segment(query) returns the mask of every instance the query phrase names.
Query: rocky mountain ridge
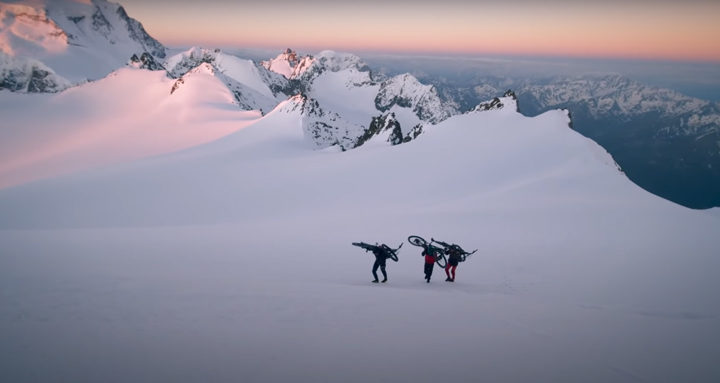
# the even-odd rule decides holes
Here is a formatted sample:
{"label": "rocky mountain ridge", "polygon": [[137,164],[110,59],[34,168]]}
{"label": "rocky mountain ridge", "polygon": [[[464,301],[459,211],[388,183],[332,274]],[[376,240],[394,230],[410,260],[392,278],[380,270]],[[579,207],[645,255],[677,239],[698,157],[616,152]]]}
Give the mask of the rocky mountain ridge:
{"label": "rocky mountain ridge", "polygon": [[0,2],[0,89],[22,92],[59,92],[71,86],[102,78],[126,64],[132,56],[150,55],[158,61],[166,57],[166,48],[148,34],[140,22],[130,17],[121,5],[103,0],[83,2],[67,0],[40,0],[31,2]]}
{"label": "rocky mountain ridge", "polygon": [[196,47],[167,59],[164,64],[169,76],[178,79],[174,88],[180,87],[185,80],[184,75],[201,65],[208,65],[233,93],[240,108],[247,110],[259,110],[265,114],[273,109],[282,101],[289,98],[290,102],[283,107],[284,112],[301,112],[303,129],[307,138],[319,149],[334,146],[346,150],[358,147],[393,126],[393,134],[385,138],[388,143],[397,144],[410,141],[419,135],[424,125],[438,123],[457,113],[455,109],[440,100],[434,86],[421,84],[413,75],[405,74],[389,78],[374,75],[359,57],[351,54],[323,51],[313,56],[309,55],[301,56],[291,49],[287,49],[275,58],[256,64],[249,60],[244,60],[217,50],[210,50]]}

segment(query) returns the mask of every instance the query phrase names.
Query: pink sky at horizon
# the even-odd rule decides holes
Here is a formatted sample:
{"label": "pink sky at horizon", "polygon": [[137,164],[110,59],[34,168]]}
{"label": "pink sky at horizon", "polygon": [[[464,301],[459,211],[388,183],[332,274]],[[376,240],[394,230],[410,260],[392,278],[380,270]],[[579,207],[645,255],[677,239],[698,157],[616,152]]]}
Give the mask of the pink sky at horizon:
{"label": "pink sky at horizon", "polygon": [[229,2],[217,0],[200,3],[178,0],[147,2],[135,0],[120,0],[130,15],[142,22],[150,34],[169,46],[199,45],[208,47],[267,48],[291,47],[296,49],[315,50],[329,49],[353,51],[376,51],[406,53],[438,53],[528,55],[603,58],[654,59],[720,62],[720,2],[698,0],[682,3],[664,1],[596,2],[578,4],[567,0],[541,4],[517,0],[497,4],[493,2],[462,2],[451,0],[442,3],[420,2],[335,2],[313,1],[300,3],[285,0],[271,4],[250,2]]}

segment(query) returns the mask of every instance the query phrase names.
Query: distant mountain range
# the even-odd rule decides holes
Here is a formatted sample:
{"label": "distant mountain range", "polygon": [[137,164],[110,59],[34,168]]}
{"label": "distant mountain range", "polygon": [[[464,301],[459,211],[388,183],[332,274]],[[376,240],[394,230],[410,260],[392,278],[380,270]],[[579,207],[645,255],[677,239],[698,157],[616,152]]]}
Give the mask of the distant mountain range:
{"label": "distant mountain range", "polygon": [[335,146],[342,150],[354,149],[370,140],[381,140],[394,145],[415,139],[428,126],[463,112],[498,108],[517,99],[520,111],[528,116],[563,107],[571,112],[574,129],[595,140],[610,152],[630,178],[649,191],[684,205],[697,208],[720,206],[720,105],[686,96],[670,90],[650,87],[617,75],[567,76],[533,80],[495,77],[478,77],[473,84],[457,84],[432,76],[419,79],[434,85],[425,85],[408,73],[391,76],[379,75],[357,56],[327,51],[314,55],[300,55],[289,48],[274,58],[259,62],[245,60],[218,50],[195,48],[172,55],[119,5],[102,0],[86,3],[47,0],[25,4],[0,2],[0,88],[16,92],[56,92],[100,78],[123,66],[164,71],[175,80],[168,94],[179,93],[198,71],[215,76],[231,91],[238,108],[268,113],[285,100],[291,100],[282,107],[289,111],[301,110],[303,131],[318,149]]}
{"label": "distant mountain range", "polygon": [[670,90],[651,87],[614,75],[609,76],[556,79],[549,84],[529,86],[517,91],[527,114],[533,115],[552,108],[567,108],[572,111],[575,129],[598,142],[611,152],[632,180],[654,193],[687,206],[698,208],[720,206],[720,104],[689,97]]}
{"label": "distant mountain range", "polygon": [[574,129],[595,140],[608,150],[632,180],[649,191],[686,206],[697,208],[720,206],[720,104],[687,96],[671,90],[648,86],[616,74],[608,75],[591,75],[528,79],[497,77],[477,77],[471,87],[450,83],[441,78],[423,77],[423,81],[437,84],[443,99],[454,104],[460,110],[471,109],[476,102],[501,93],[507,87],[512,87],[517,95],[521,113],[532,116],[551,109],[565,108],[571,111]]}
{"label": "distant mountain range", "polygon": [[[88,4],[67,1],[39,3],[35,6],[1,3],[0,10],[3,16],[2,53],[0,64],[0,87],[18,92],[57,92],[91,80],[91,76],[82,76],[77,73],[94,72],[104,77],[113,70],[128,65],[145,69],[166,71],[168,76],[176,80],[169,93],[181,92],[186,82],[193,80],[191,74],[201,71],[213,75],[223,82],[234,96],[237,104],[242,110],[259,110],[262,114],[271,111],[283,101],[290,98],[293,102],[285,108],[302,110],[303,128],[307,136],[312,138],[317,148],[337,146],[343,150],[357,147],[374,137],[388,131],[387,141],[392,144],[406,142],[418,136],[426,124],[435,124],[456,113],[456,109],[440,100],[433,86],[424,85],[408,74],[387,78],[375,75],[359,57],[349,54],[325,51],[313,56],[301,56],[289,49],[272,59],[257,63],[230,55],[218,50],[195,48],[173,55],[167,55],[167,49],[147,34],[141,24],[128,16],[121,6],[102,0],[96,0]],[[106,66],[97,70],[100,61]],[[89,65],[95,69],[85,71]],[[23,33],[29,29],[34,33]]]}

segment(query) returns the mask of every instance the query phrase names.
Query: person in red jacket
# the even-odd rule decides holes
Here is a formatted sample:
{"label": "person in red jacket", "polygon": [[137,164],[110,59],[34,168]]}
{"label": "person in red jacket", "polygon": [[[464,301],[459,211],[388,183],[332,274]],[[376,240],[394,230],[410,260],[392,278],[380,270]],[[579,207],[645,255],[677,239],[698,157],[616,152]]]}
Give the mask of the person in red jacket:
{"label": "person in red jacket", "polygon": [[436,261],[436,254],[437,250],[432,246],[425,246],[421,256],[424,256],[425,261],[424,266],[424,271],[426,283],[429,283],[434,269],[434,265]]}
{"label": "person in red jacket", "polygon": [[455,244],[450,244],[440,241],[432,239],[432,241],[441,245],[444,247],[443,252],[448,256],[447,263],[445,270],[447,277],[446,281],[450,282],[454,282],[455,278],[456,269],[459,263],[465,261],[466,259],[477,251],[477,249],[469,253],[462,249],[459,245]]}

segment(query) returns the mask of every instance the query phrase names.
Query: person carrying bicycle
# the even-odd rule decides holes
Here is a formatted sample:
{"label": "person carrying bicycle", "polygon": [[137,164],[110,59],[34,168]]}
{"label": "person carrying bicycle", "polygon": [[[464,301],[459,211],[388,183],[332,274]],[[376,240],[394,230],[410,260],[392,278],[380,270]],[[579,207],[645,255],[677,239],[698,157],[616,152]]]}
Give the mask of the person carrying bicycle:
{"label": "person carrying bicycle", "polygon": [[388,258],[397,262],[398,260],[396,253],[402,245],[396,249],[392,249],[385,244],[381,245],[376,244],[374,245],[370,245],[362,242],[360,243],[351,243],[354,245],[362,248],[368,251],[372,251],[376,258],[372,269],[372,273],[374,277],[373,283],[378,283],[379,281],[377,273],[377,269],[380,268],[382,275],[383,273],[384,279],[380,282],[387,283],[386,261]]}
{"label": "person carrying bicycle", "polygon": [[449,244],[438,240],[432,239],[432,241],[439,244],[444,247],[444,251],[447,256],[448,254],[448,261],[445,270],[447,277],[446,281],[450,282],[454,282],[456,270],[459,263],[465,261],[467,257],[475,253],[477,249],[469,253],[456,244]]}
{"label": "person carrying bicycle", "polygon": [[427,283],[429,283],[432,275],[435,262],[442,268],[445,268],[446,260],[444,250],[432,244],[433,240],[429,243],[422,237],[415,235],[410,235],[407,240],[411,244],[422,248],[421,256],[425,257],[424,268],[425,279]]}
{"label": "person carrying bicycle", "polygon": [[429,283],[433,272],[437,254],[437,249],[430,245],[425,246],[421,255],[424,256],[425,261],[424,264],[424,271],[426,282]]}
{"label": "person carrying bicycle", "polygon": [[456,245],[452,245],[445,250],[448,255],[448,261],[445,270],[447,277],[446,281],[450,282],[454,282],[457,267],[460,262],[464,261],[464,252]]}

